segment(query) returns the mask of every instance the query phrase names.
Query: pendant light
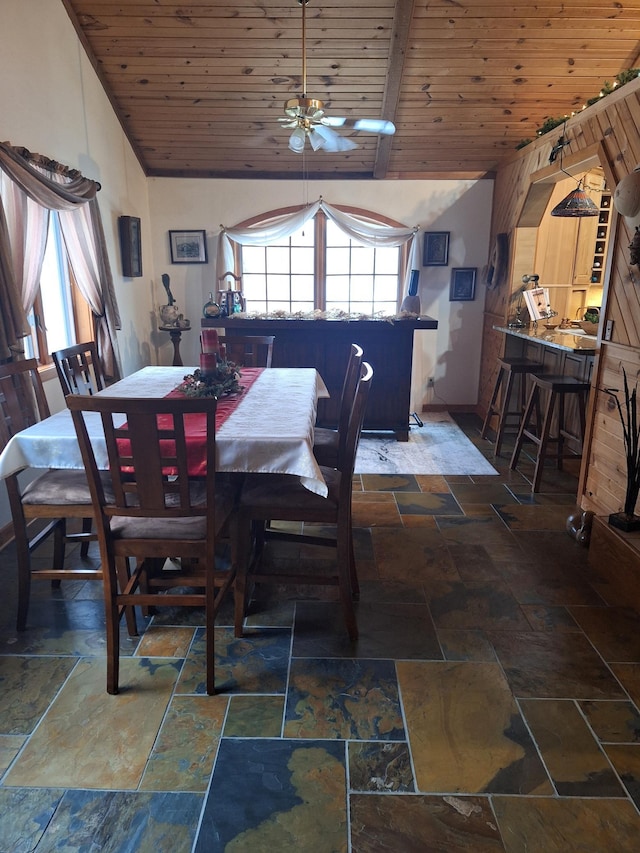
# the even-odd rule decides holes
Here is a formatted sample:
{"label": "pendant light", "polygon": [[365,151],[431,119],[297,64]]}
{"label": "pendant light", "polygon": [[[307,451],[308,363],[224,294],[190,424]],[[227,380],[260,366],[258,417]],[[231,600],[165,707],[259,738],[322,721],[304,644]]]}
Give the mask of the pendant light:
{"label": "pendant light", "polygon": [[551,216],[560,217],[587,217],[599,215],[600,211],[596,204],[590,199],[582,185],[584,179],[580,179],[578,183],[577,188],[572,191],[560,202],[555,206],[551,212]]}
{"label": "pendant light", "polygon": [[[598,216],[600,212],[598,207],[588,195],[583,185],[584,180],[582,177],[578,182],[577,187],[573,190],[554,207],[550,215],[556,217],[587,217]],[[570,143],[566,137],[566,120],[563,127],[563,134],[553,148],[549,160],[552,164],[559,152],[559,170],[573,179],[573,176],[563,168],[563,148]]]}

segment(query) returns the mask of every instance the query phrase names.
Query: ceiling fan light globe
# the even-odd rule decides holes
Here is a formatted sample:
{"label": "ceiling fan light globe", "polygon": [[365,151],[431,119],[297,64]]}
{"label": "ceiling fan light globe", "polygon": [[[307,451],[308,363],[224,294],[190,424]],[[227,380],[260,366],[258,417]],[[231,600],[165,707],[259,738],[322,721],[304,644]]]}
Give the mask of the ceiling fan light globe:
{"label": "ceiling fan light globe", "polygon": [[310,132],[309,137],[309,141],[311,146],[314,151],[325,148],[325,139],[315,129]]}
{"label": "ceiling fan light globe", "polygon": [[296,127],[289,138],[289,149],[296,153],[301,153],[304,148],[306,135],[304,129],[300,127]]}

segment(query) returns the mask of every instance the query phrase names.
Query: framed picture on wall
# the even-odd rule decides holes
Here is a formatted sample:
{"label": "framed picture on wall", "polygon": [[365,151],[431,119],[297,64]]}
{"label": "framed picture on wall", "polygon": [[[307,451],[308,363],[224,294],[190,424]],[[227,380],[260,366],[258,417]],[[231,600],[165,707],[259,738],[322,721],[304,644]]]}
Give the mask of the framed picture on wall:
{"label": "framed picture on wall", "polygon": [[207,263],[206,231],[204,230],[169,230],[171,258],[172,263],[186,263],[190,264]]}
{"label": "framed picture on wall", "polygon": [[118,220],[122,263],[122,269],[124,277],[138,277],[142,276],[141,236],[141,223],[140,218],[132,216],[120,216]]}
{"label": "framed picture on wall", "polygon": [[453,268],[451,272],[450,294],[449,301],[473,301],[475,298],[475,289],[477,268]]}
{"label": "framed picture on wall", "polygon": [[425,232],[424,236],[423,257],[423,266],[448,266],[448,257],[450,232]]}

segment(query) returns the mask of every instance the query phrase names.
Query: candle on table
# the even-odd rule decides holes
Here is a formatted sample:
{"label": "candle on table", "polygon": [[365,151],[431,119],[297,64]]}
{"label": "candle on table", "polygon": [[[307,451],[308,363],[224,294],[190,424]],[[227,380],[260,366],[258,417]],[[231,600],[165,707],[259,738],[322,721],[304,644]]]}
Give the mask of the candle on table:
{"label": "candle on table", "polygon": [[211,375],[216,372],[217,364],[217,352],[202,352],[200,355],[200,371],[205,376]]}
{"label": "candle on table", "polygon": [[202,351],[207,354],[219,352],[219,347],[218,334],[216,329],[206,328],[202,330],[202,334],[201,338],[202,342]]}

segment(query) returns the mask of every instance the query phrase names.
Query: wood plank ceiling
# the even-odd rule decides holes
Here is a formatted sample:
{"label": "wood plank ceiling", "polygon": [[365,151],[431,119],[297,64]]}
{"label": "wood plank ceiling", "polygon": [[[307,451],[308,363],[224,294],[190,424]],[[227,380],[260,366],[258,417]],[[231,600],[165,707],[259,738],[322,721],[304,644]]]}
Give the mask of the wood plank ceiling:
{"label": "wood plank ceiling", "polygon": [[302,15],[298,0],[192,0],[183,5],[163,0],[62,0],[145,171],[150,176],[257,178],[423,179],[430,178],[478,178],[493,174],[523,139],[532,138],[546,119],[576,112],[609,81],[640,62],[640,0],[537,0],[309,0],[306,12],[307,96],[321,99],[329,116],[387,118],[398,127],[394,137],[380,137],[350,130],[341,131],[359,144],[356,150],[332,154],[307,148],[302,156],[288,149],[289,131],[278,124],[286,99],[302,95]]}

